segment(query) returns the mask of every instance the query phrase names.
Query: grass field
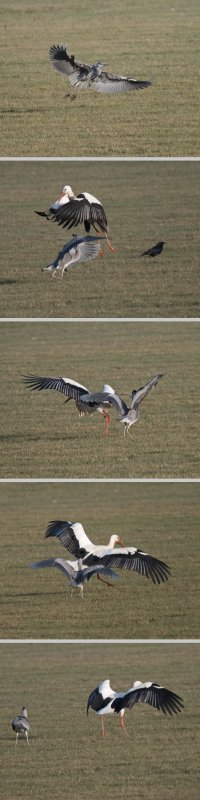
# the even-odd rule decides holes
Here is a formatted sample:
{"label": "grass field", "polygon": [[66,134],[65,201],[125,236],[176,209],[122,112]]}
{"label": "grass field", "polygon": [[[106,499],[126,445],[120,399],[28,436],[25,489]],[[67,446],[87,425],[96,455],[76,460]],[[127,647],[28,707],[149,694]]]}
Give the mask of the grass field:
{"label": "grass field", "polygon": [[[200,600],[199,593],[199,511],[200,489],[199,484],[194,484],[88,483],[64,484],[0,484],[1,528],[1,561],[0,565],[1,595],[1,615],[0,638],[115,638],[197,638],[199,634]],[[170,566],[171,576],[168,582],[156,586],[136,573],[118,570],[119,580],[111,590],[94,579],[85,586],[83,603],[77,590],[71,598],[71,591],[63,576],[56,570],[31,571],[26,567],[30,562],[56,556],[70,558],[70,554],[58,541],[44,538],[44,533],[49,521],[54,518],[79,520],[94,543],[107,543],[112,532],[118,533],[125,545],[137,546],[166,562]]]}
{"label": "grass field", "polygon": [[[198,222],[199,190],[199,164],[174,162],[72,162],[68,163],[36,162],[9,162],[0,164],[1,180],[1,262],[0,279],[1,293],[0,316],[11,317],[73,317],[196,316],[200,315],[199,236]],[[104,257],[77,266],[61,279],[60,275],[54,281],[48,273],[41,273],[41,267],[47,265],[57,254],[65,242],[70,240],[72,233],[35,216],[34,210],[46,210],[59,194],[64,183],[71,184],[75,192],[87,190],[100,199],[106,211],[110,228],[110,237],[117,250],[113,256],[103,244]],[[156,259],[143,259],[139,257],[142,252],[160,239],[167,242],[162,255]]]}
{"label": "grass field", "polygon": [[[199,105],[197,100],[199,84],[199,40],[198,36],[199,10],[198,0],[191,0],[189,6],[186,0],[178,0],[172,5],[171,0],[146,0],[140,1],[124,0],[123,8],[119,0],[102,1],[96,9],[88,0],[71,0],[66,4],[65,0],[57,0],[56,5],[38,0],[21,0],[17,2],[3,3],[1,11],[1,67],[2,71],[1,128],[0,151],[2,155],[62,156],[111,155],[165,155],[170,156],[199,155]],[[153,85],[150,89],[128,95],[116,96],[99,95],[93,91],[79,91],[74,102],[64,98],[70,87],[70,83],[52,69],[49,58],[49,46],[64,41],[68,43],[70,52],[75,54],[79,60],[89,63],[99,60],[109,62],[110,71],[132,77],[153,80]]]}
{"label": "grass field", "polygon": [[[199,438],[199,323],[104,322],[93,322],[1,323],[2,352],[1,369],[3,378],[1,393],[2,401],[1,454],[0,477],[71,478],[111,478],[200,477]],[[21,376],[28,372],[41,375],[63,375],[79,381],[94,392],[107,381],[128,403],[133,386],[140,386],[159,370],[167,374],[141,406],[141,419],[132,429],[133,442],[127,435],[124,439],[122,425],[118,422],[116,412],[111,412],[112,420],[109,437],[103,436],[103,420],[98,413],[80,420],[74,402],[64,405],[62,396],[55,392],[32,392],[23,385]]]}
{"label": "grass field", "polygon": [[[199,800],[199,760],[198,751],[199,709],[199,678],[200,658],[199,645],[67,645],[21,645],[1,645],[2,677],[1,682],[1,705],[2,795],[5,800],[10,800],[14,797],[21,800],[48,800],[51,795],[57,800],[66,795],[71,800],[81,796],[82,800],[99,800],[103,797],[113,800],[120,798],[151,800]],[[105,740],[100,737],[101,722],[91,709],[87,720],[86,706],[89,693],[104,677],[109,677],[113,688],[119,691],[130,687],[134,680],[153,680],[171,689],[183,697],[185,707],[181,714],[168,718],[151,708],[141,704],[126,713],[127,738],[120,729],[117,715],[105,718]],[[19,711],[22,704],[26,702],[31,722],[30,749],[23,740],[18,740],[17,749],[10,722]]]}

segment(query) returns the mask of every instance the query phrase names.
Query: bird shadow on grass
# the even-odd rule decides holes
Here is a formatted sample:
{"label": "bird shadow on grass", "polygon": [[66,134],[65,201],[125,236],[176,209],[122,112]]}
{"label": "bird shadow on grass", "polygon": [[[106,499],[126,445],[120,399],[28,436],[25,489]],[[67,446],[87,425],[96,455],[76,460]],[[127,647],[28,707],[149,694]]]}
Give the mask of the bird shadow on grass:
{"label": "bird shadow on grass", "polygon": [[[14,279],[0,279],[0,284],[1,286],[8,285],[14,285],[20,282]],[[22,280],[21,282],[23,282]]]}
{"label": "bird shadow on grass", "polygon": [[50,592],[43,591],[39,591],[24,593],[18,593],[17,595],[13,593],[6,593],[5,596],[7,598],[18,598],[22,598],[37,597],[42,596],[40,597],[51,596],[59,596],[66,595],[66,590],[62,591],[53,591],[55,592],[49,591]]}

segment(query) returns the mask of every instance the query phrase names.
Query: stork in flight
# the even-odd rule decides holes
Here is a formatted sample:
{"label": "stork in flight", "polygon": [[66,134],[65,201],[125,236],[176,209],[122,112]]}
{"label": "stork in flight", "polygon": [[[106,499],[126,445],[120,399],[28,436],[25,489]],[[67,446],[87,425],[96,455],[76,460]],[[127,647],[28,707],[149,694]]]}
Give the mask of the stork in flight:
{"label": "stork in flight", "polygon": [[65,394],[67,398],[66,402],[72,399],[75,401],[80,416],[87,414],[93,414],[96,410],[103,415],[105,422],[104,431],[107,435],[110,422],[110,417],[107,410],[111,405],[111,400],[115,394],[113,388],[106,383],[103,387],[103,391],[92,393],[84,386],[71,379],[63,377],[44,377],[27,374],[22,378],[26,386],[32,390],[36,390],[40,391],[44,389],[53,389]]}
{"label": "stork in flight", "polygon": [[147,88],[151,86],[153,82],[146,80],[137,80],[123,76],[110,73],[101,68],[107,66],[107,63],[98,61],[92,65],[80,62],[74,56],[67,53],[67,46],[63,44],[60,44],[51,46],[49,55],[53,67],[67,77],[74,88],[88,89],[92,88],[98,92],[109,94],[127,93],[131,91]]}
{"label": "stork in flight", "polygon": [[113,570],[106,566],[98,563],[96,566],[88,566],[83,564],[82,559],[78,559],[78,561],[69,561],[59,558],[51,558],[31,563],[28,566],[33,569],[38,569],[55,567],[62,572],[69,581],[70,586],[73,588],[79,588],[83,599],[83,589],[85,581],[89,581],[93,576],[97,575],[102,582],[109,586],[114,586],[100,576],[102,575],[116,580],[119,577]]}
{"label": "stork in flight", "polygon": [[[108,545],[94,545],[85,532],[82,523],[56,520],[50,522],[45,533],[46,538],[57,538],[66,549],[76,558],[82,558],[84,566],[92,566],[101,564],[111,568],[130,570],[136,571],[140,574],[151,579],[154,584],[159,584],[167,580],[170,575],[170,569],[167,564],[135,547],[124,547],[120,537],[114,534],[110,538]],[[122,547],[115,547],[116,543]]]}
{"label": "stork in flight", "polygon": [[108,244],[109,249],[113,252],[115,252],[115,248],[113,248],[108,238],[108,234],[109,230],[106,215],[103,207],[101,203],[98,199],[87,192],[83,192],[77,195],[73,193],[72,189],[69,185],[65,185],[59,197],[50,207],[47,212],[39,211],[34,212],[39,216],[44,217],[48,220],[54,220],[61,226],[69,229],[83,223],[87,234],[92,226],[99,236],[101,231],[103,232]]}
{"label": "stork in flight", "polygon": [[30,724],[28,718],[28,713],[26,707],[22,707],[21,713],[12,721],[12,727],[14,731],[16,734],[16,746],[19,734],[25,735],[26,739],[28,746],[29,744],[28,734],[30,729]]}
{"label": "stork in flight", "polygon": [[161,710],[165,715],[169,714],[171,716],[180,712],[183,707],[183,700],[176,694],[170,690],[163,687],[156,683],[150,682],[143,683],[139,681],[134,682],[133,686],[127,691],[122,692],[118,692],[113,691],[110,685],[110,681],[106,679],[95,688],[89,696],[87,704],[87,715],[90,707],[95,710],[97,715],[101,716],[101,734],[103,738],[105,734],[104,721],[104,715],[114,713],[119,714],[120,725],[126,735],[127,733],[124,723],[124,715],[126,708],[131,709],[137,703],[143,702],[152,706],[159,711]]}
{"label": "stork in flight", "polygon": [[81,237],[75,236],[67,243],[64,246],[54,261],[47,266],[42,268],[42,271],[47,271],[51,272],[53,278],[61,269],[63,277],[64,272],[68,272],[73,265],[79,261],[84,262],[99,256],[104,256],[100,244],[100,240],[105,238],[98,236],[91,236],[87,235]]}

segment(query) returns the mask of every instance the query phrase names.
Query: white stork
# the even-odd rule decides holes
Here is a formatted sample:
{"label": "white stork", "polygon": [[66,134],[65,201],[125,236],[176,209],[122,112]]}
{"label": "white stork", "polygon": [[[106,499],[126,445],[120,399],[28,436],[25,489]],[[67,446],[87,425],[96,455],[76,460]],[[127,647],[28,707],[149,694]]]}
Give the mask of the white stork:
{"label": "white stork", "polygon": [[[98,578],[101,575],[115,579],[119,577],[113,570],[106,566],[100,564],[92,566],[83,565],[82,560],[78,558],[78,561],[69,561],[59,558],[51,558],[49,559],[33,562],[28,565],[31,569],[56,568],[64,574],[69,583],[72,588],[79,588],[83,599],[83,589],[85,581],[89,581],[93,576],[97,575]],[[112,584],[102,578],[100,579],[107,585],[112,587]]]}
{"label": "white stork", "polygon": [[143,80],[136,80],[125,76],[112,74],[102,69],[103,66],[107,66],[107,63],[98,61],[96,63],[88,65],[77,60],[74,56],[67,53],[66,44],[53,45],[50,49],[50,59],[53,67],[67,77],[72,85],[82,89],[93,88],[98,92],[109,94],[127,93],[136,90],[147,88],[152,85],[151,81]]}
{"label": "white stork", "polygon": [[137,703],[146,703],[154,707],[159,711],[161,710],[165,715],[169,714],[171,716],[181,711],[183,707],[183,700],[176,694],[170,690],[163,687],[156,683],[150,682],[143,683],[139,681],[134,682],[133,686],[127,691],[121,692],[117,692],[113,691],[110,685],[110,681],[106,679],[95,688],[89,696],[87,704],[87,715],[90,707],[95,710],[97,715],[101,716],[101,734],[103,738],[105,734],[104,721],[104,715],[114,713],[119,714],[120,725],[124,732],[127,733],[124,723],[124,715],[126,708],[131,709]]}
{"label": "white stork", "polygon": [[[154,584],[163,582],[168,579],[171,570],[167,564],[137,548],[124,546],[118,535],[113,534],[110,538],[108,545],[94,545],[85,532],[82,523],[58,520],[55,520],[50,522],[45,533],[45,538],[55,537],[59,539],[62,545],[67,548],[69,552],[77,558],[82,558],[83,564],[89,566],[101,564],[118,569],[123,569],[136,571],[146,577],[151,579]],[[122,546],[116,548],[114,544],[119,544]]]}
{"label": "white stork", "polygon": [[30,729],[30,724],[28,718],[28,713],[26,707],[22,707],[21,713],[12,721],[12,727],[14,731],[16,734],[16,746],[19,734],[25,735],[26,739],[28,746],[29,744],[28,734]]}
{"label": "white stork", "polygon": [[76,263],[80,261],[83,262],[94,258],[98,256],[104,256],[101,248],[100,241],[105,237],[85,235],[87,236],[73,236],[70,242],[66,243],[53,262],[46,267],[42,267],[42,271],[49,271],[54,278],[60,269],[63,277],[64,272],[68,272],[71,267]]}
{"label": "white stork", "polygon": [[106,383],[103,387],[103,391],[92,393],[84,386],[69,378],[61,377],[44,377],[28,374],[22,377],[22,379],[27,387],[33,390],[53,389],[65,394],[67,398],[66,402],[72,399],[75,401],[80,416],[87,414],[91,415],[96,411],[103,415],[105,422],[104,431],[107,435],[110,422],[111,421],[107,409],[111,407],[111,399],[116,394],[113,388]]}
{"label": "white stork", "polygon": [[82,192],[76,196],[69,185],[65,185],[59,198],[52,204],[47,212],[36,211],[35,213],[40,216],[44,217],[48,220],[53,220],[63,227],[70,229],[77,226],[79,224],[84,224],[86,233],[90,233],[90,227],[92,226],[99,236],[99,230],[104,233],[109,248],[113,253],[115,251],[108,238],[108,234],[109,230],[106,215],[103,207],[101,203],[98,199],[87,192]]}

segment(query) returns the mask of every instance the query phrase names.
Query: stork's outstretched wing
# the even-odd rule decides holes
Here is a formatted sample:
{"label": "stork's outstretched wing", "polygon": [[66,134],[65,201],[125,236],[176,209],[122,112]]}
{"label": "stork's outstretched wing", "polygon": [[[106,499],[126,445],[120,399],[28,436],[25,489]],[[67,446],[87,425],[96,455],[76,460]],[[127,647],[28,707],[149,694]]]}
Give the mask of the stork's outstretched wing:
{"label": "stork's outstretched wing", "polygon": [[112,706],[118,714],[123,708],[132,708],[137,703],[147,703],[165,714],[171,715],[174,713],[180,712],[183,707],[183,702],[181,698],[173,692],[159,685],[150,682],[142,685],[139,681],[135,683],[133,688],[131,689],[121,697],[117,697],[112,701]]}
{"label": "stork's outstretched wing", "polygon": [[81,523],[77,522],[64,521],[60,520],[52,520],[49,524],[45,533],[45,538],[54,537],[59,539],[63,546],[67,548],[71,554],[73,554],[77,559],[83,558],[90,552],[91,552],[94,546],[93,544],[86,534],[83,527]]}
{"label": "stork's outstretched wing", "polygon": [[70,379],[62,377],[44,377],[27,374],[22,378],[27,387],[33,390],[53,389],[65,394],[69,399],[74,399],[75,401],[79,401],[83,395],[88,394],[89,390],[85,387],[74,381]]}

